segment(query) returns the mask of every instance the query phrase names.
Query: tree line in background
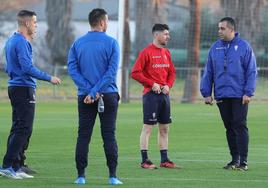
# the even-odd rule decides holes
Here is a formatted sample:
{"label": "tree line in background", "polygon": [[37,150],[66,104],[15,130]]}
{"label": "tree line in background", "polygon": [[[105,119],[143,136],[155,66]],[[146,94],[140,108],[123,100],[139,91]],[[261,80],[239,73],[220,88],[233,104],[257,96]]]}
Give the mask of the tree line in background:
{"label": "tree line in background", "polygon": [[[179,6],[182,10],[186,11],[189,15],[183,25],[176,30],[171,30],[172,38],[170,45],[171,48],[183,48],[187,49],[187,59],[186,66],[191,68],[186,75],[182,102],[193,103],[198,98],[199,78],[198,69],[200,66],[200,49],[204,47],[207,48],[217,39],[217,26],[218,18],[225,16],[229,16],[234,17],[237,23],[238,29],[244,39],[245,37],[252,45],[254,50],[264,49],[268,54],[267,36],[268,28],[264,26],[268,18],[268,8],[264,6],[267,0],[218,0],[221,7],[216,15],[211,13],[209,10],[201,7],[202,0],[188,0],[188,6],[178,5],[178,0],[135,0],[135,41],[131,45],[130,36],[130,29],[129,25],[130,19],[130,15],[129,0],[125,0],[124,29],[122,63],[122,102],[128,102],[129,98],[129,90],[128,86],[129,72],[131,68],[133,60],[130,59],[131,55],[137,56],[138,52],[152,41],[151,28],[154,23],[169,23],[168,16],[168,9]],[[48,29],[46,35],[46,41],[49,51],[49,63],[53,65],[66,65],[67,55],[68,50],[74,39],[73,29],[71,26],[72,4],[72,0],[46,0],[46,14]],[[12,7],[15,8],[33,1],[34,0],[15,1],[1,0],[0,17],[7,14]],[[99,0],[98,5],[102,6],[101,0]],[[176,23],[176,20],[171,21]]]}

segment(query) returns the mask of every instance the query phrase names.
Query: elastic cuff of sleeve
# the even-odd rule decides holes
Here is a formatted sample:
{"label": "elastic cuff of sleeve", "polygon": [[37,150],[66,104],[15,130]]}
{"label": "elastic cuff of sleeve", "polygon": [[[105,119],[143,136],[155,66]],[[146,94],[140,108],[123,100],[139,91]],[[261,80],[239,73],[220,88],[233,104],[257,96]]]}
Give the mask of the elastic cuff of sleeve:
{"label": "elastic cuff of sleeve", "polygon": [[254,95],[250,93],[248,93],[243,94],[249,97],[252,97]]}
{"label": "elastic cuff of sleeve", "polygon": [[91,97],[91,98],[96,99],[96,92],[92,92],[92,90],[88,95],[92,96]]}
{"label": "elastic cuff of sleeve", "polygon": [[52,78],[52,76],[48,75],[47,77],[47,81],[50,82]]}
{"label": "elastic cuff of sleeve", "polygon": [[149,85],[150,87],[154,87],[153,86],[155,82],[150,82]]}

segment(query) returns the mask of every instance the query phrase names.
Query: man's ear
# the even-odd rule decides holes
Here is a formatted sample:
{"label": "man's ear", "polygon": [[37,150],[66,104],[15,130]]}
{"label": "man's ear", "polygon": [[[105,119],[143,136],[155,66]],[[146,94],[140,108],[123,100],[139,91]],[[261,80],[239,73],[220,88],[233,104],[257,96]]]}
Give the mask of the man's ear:
{"label": "man's ear", "polygon": [[99,23],[101,27],[104,25],[104,20],[101,19]]}
{"label": "man's ear", "polygon": [[25,25],[27,29],[30,25],[29,21],[25,21]]}
{"label": "man's ear", "polygon": [[159,32],[154,32],[153,35],[155,37],[157,37],[159,34]]}

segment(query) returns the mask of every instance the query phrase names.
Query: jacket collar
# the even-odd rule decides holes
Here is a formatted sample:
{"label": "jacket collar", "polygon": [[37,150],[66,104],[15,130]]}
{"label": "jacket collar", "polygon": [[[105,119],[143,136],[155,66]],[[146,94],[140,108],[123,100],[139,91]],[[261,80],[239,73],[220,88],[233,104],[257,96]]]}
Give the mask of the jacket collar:
{"label": "jacket collar", "polygon": [[226,41],[220,40],[222,45],[227,45],[235,42],[239,39],[237,38],[240,38],[240,35],[237,31],[235,34],[235,37],[230,41]]}

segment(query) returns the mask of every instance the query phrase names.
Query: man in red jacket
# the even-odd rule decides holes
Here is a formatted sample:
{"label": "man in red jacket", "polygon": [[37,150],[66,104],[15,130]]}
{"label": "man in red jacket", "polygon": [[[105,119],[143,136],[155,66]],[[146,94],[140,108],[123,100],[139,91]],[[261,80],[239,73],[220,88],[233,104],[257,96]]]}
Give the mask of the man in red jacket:
{"label": "man in red jacket", "polygon": [[140,53],[132,70],[131,77],[141,83],[144,87],[143,94],[143,119],[144,123],[140,137],[140,147],[142,159],[141,167],[147,169],[156,169],[157,167],[149,160],[147,152],[148,152],[148,144],[153,125],[159,124],[158,135],[158,141],[161,157],[160,167],[169,168],[175,168],[175,164],[169,160],[167,152],[168,148],[168,140],[169,124],[171,123],[170,110],[170,104],[169,91],[175,80],[175,69],[171,59],[171,56],[169,50],[165,48],[170,38],[168,25],[164,24],[155,24],[152,29],[153,37],[153,43],[144,48]]}

